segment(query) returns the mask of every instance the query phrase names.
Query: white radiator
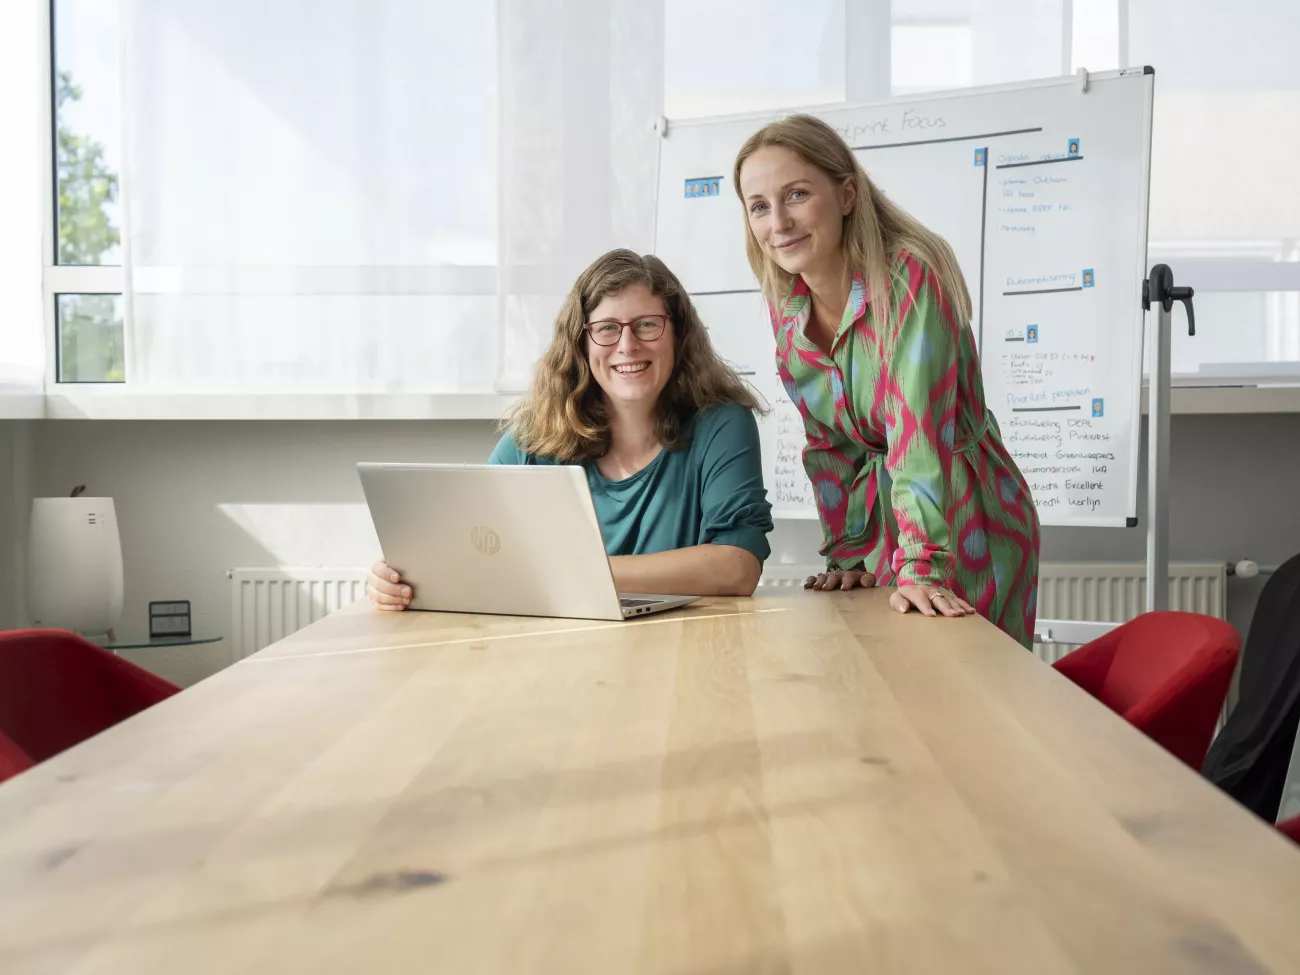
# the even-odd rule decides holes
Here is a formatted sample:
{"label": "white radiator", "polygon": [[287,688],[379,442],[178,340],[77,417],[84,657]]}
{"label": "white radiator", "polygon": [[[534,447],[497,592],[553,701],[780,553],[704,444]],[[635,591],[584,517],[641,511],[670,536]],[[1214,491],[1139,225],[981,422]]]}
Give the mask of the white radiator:
{"label": "white radiator", "polygon": [[320,568],[256,567],[231,569],[227,574],[231,582],[232,630],[232,651],[235,661],[248,656],[365,595],[366,568]]}
{"label": "white radiator", "polygon": [[[1040,566],[1037,617],[1042,619],[1123,623],[1134,618],[1146,610],[1146,567],[1144,563],[1048,563]],[[1169,610],[1199,613],[1222,619],[1226,618],[1226,562],[1171,562],[1169,568]],[[1035,644],[1035,652],[1050,664],[1073,649],[1074,645],[1058,643]]]}
{"label": "white radiator", "polygon": [[[245,657],[364,595],[366,568],[299,568],[271,567],[231,569],[232,630],[235,659]],[[1041,565],[1037,614],[1039,618],[1079,621],[1126,622],[1145,609],[1145,564],[1135,563],[1046,563]],[[1176,563],[1170,565],[1170,609],[1198,612],[1219,618],[1225,618],[1226,567],[1224,562]],[[817,566],[768,563],[759,585],[764,589],[801,587],[808,575],[818,572]],[[1048,663],[1056,661],[1074,646],[1060,643],[1035,644],[1035,652]]]}
{"label": "white radiator", "polygon": [[[1040,565],[1037,616],[1041,619],[1126,623],[1145,610],[1146,569],[1144,563],[1045,563]],[[1170,609],[1191,611],[1225,619],[1226,564],[1222,562],[1176,562],[1170,564]],[[821,571],[817,566],[768,563],[760,583],[763,588],[801,587],[808,575]],[[1048,663],[1054,662],[1075,646],[1058,643],[1035,644],[1035,652]]]}

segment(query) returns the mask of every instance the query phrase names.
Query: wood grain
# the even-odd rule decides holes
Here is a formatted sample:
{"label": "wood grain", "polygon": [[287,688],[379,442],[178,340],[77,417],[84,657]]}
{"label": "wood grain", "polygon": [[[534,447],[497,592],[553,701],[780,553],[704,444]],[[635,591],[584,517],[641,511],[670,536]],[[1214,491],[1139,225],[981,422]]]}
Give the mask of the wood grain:
{"label": "wood grain", "polygon": [[0,971],[101,973],[542,972],[808,973],[865,972],[1115,972],[1300,972],[1300,850],[982,620],[931,620],[889,611],[886,592],[799,593],[703,601],[681,611],[620,624],[434,614],[378,614],[359,604],[320,622],[0,787]]}

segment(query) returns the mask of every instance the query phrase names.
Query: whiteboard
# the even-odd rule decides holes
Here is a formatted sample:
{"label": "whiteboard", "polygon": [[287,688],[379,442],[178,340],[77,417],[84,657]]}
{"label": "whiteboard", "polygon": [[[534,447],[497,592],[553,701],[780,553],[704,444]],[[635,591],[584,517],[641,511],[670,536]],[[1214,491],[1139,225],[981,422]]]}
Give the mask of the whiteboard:
{"label": "whiteboard", "polygon": [[735,156],[745,139],[763,124],[799,110],[823,118],[843,135],[878,188],[950,242],[970,289],[986,399],[1027,481],[1044,525],[1136,525],[1142,382],[1143,316],[1140,298],[1145,271],[1153,72],[1145,67],[1090,75],[1086,90],[1076,76],[888,101],[670,122],[661,143],[655,251],[684,281],[721,356],[758,388],[774,410],[760,422],[767,487],[778,518],[818,517],[801,461],[803,424],[776,376],[771,322],[744,253],[744,213],[730,185]]}

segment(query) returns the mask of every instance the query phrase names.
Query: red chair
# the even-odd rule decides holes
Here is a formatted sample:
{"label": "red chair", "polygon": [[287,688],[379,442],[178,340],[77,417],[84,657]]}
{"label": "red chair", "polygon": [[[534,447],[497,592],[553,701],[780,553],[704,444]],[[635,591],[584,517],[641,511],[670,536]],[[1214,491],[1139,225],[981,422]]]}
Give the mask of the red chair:
{"label": "red chair", "polygon": [[0,732],[0,783],[32,766],[32,761],[10,738]]}
{"label": "red chair", "polygon": [[1239,633],[1225,621],[1199,614],[1183,612],[1151,612],[1140,616],[1060,659],[1055,668],[1194,769],[1201,769],[1242,648]]}
{"label": "red chair", "polygon": [[1277,823],[1276,828],[1285,835],[1300,845],[1300,814]]}
{"label": "red chair", "polygon": [[9,744],[0,743],[0,779],[20,772],[28,765],[42,761],[177,693],[180,688],[71,632],[54,628],[0,632],[0,736]]}

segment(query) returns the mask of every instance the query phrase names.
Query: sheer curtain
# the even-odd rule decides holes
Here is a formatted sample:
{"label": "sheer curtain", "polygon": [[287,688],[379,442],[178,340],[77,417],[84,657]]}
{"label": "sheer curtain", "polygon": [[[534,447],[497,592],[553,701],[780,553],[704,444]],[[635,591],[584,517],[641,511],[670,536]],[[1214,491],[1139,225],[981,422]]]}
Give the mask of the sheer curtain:
{"label": "sheer curtain", "polygon": [[1151,258],[1168,262],[1178,282],[1196,287],[1197,336],[1188,337],[1181,304],[1176,313],[1173,334],[1173,371],[1214,381],[1224,376],[1300,378],[1300,134],[1300,61],[1295,54],[1300,35],[1300,5],[1291,0],[1258,0],[1244,7],[1207,0],[1128,0],[1128,62],[1156,67],[1149,226]]}
{"label": "sheer curtain", "polygon": [[[664,83],[666,116],[675,119],[818,105],[843,101],[846,96],[846,0],[801,0],[797,5],[784,0],[665,0]],[[857,50],[870,52],[870,38],[863,38]],[[863,0],[848,0],[856,6],[864,6]]]}
{"label": "sheer curtain", "polygon": [[499,0],[499,138],[500,142],[499,305],[502,339],[498,388],[506,392],[526,388],[536,358],[549,340],[556,313],[575,278],[596,256],[613,247],[628,247],[642,254],[652,251],[659,135],[655,128],[663,103],[663,0]]}
{"label": "sheer curtain", "polygon": [[131,388],[148,390],[295,392],[457,392],[491,390],[497,365],[495,116],[497,75],[495,7],[461,0],[222,0],[121,0],[126,214]]}
{"label": "sheer curtain", "polygon": [[893,0],[890,10],[892,25],[892,89],[894,96],[932,90],[1011,83],[1062,75],[1067,35],[1064,27],[1065,5],[1063,0]]}
{"label": "sheer curtain", "polygon": [[[5,30],[0,31],[0,135],[5,149],[0,150],[0,294],[5,298],[0,310],[0,398],[11,392],[33,397],[41,395],[45,368],[45,337],[43,329],[42,260],[41,246],[44,215],[40,194],[33,189],[49,183],[50,174],[45,169],[44,145],[48,145],[49,131],[42,117],[40,42],[43,36],[42,12],[37,4],[17,5],[3,13]],[[0,402],[0,417],[10,416],[6,403]]]}

